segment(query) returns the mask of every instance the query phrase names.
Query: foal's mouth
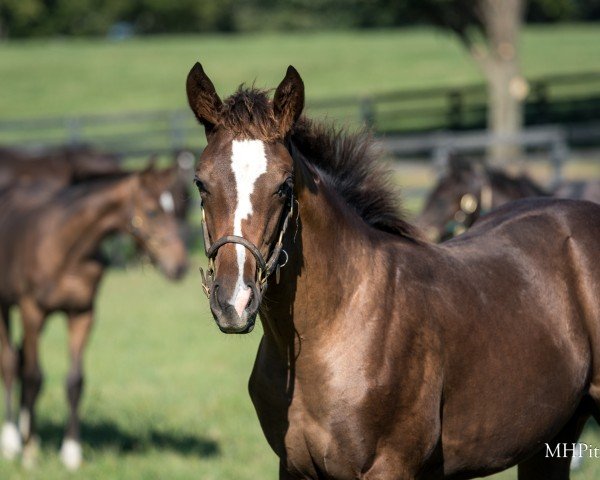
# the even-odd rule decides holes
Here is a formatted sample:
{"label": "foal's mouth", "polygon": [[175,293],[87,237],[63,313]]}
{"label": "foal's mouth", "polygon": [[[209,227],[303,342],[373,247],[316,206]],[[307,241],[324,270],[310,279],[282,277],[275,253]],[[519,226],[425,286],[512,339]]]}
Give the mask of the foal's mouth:
{"label": "foal's mouth", "polygon": [[250,321],[244,326],[240,328],[232,327],[222,327],[217,321],[217,325],[221,332],[227,334],[245,334],[249,333],[253,331],[255,324],[255,320]]}

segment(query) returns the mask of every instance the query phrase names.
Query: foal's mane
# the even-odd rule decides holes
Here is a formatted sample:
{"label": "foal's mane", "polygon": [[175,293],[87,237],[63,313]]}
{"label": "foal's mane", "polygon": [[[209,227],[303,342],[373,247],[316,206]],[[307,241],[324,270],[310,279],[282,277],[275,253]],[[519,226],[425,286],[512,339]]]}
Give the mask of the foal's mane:
{"label": "foal's mane", "polygon": [[[355,132],[326,123],[301,117],[296,123],[287,141],[290,152],[295,160],[302,158],[319,171],[323,178],[366,223],[375,229],[397,235],[418,242],[423,241],[418,229],[403,219],[398,190],[393,184],[390,171],[381,161],[381,151],[376,147],[372,135],[366,130]],[[241,85],[235,93],[225,100],[221,117],[221,124],[238,137],[259,139],[268,142],[276,141],[279,136],[278,127],[268,95],[269,91]]]}

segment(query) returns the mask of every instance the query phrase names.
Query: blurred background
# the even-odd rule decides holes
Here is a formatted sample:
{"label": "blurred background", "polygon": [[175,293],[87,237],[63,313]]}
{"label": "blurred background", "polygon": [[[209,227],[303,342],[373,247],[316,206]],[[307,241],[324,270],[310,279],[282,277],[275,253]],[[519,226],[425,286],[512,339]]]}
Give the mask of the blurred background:
{"label": "blurred background", "polygon": [[[98,301],[98,319],[86,359],[87,383],[82,405],[84,465],[76,475],[82,478],[127,478],[276,479],[278,463],[263,437],[246,389],[261,330],[243,337],[221,335],[213,324],[196,269],[205,263],[200,236],[196,191],[191,190],[191,167],[206,141],[187,107],[184,82],[191,65],[200,60],[223,99],[242,83],[274,88],[292,63],[306,82],[307,115],[338,122],[350,128],[370,128],[394,171],[408,214],[415,219],[438,180],[451,172],[455,160],[505,173],[509,179],[527,178],[549,196],[565,185],[600,182],[600,0],[290,0],[176,0],[1,0],[0,5],[0,146],[36,159],[59,152],[105,152],[127,169],[143,168],[152,155],[165,164],[175,163],[189,179],[189,189],[183,195],[193,203],[185,220],[193,267],[183,284],[170,284],[143,261],[124,256],[105,278]],[[58,454],[67,409],[63,389],[67,365],[65,325],[60,321],[50,321],[43,340],[42,365],[47,377],[38,407],[42,452],[37,469],[25,472],[18,464],[0,461],[0,478],[65,478]],[[572,476],[577,479],[600,479],[600,459],[588,459]],[[600,429],[589,424],[584,437],[588,443],[600,444]],[[451,234],[460,233],[455,223],[468,227],[462,215],[451,209]],[[592,189],[582,187],[566,196],[580,196]],[[514,470],[493,478],[517,478]],[[111,244],[106,249],[121,252],[126,246]]]}

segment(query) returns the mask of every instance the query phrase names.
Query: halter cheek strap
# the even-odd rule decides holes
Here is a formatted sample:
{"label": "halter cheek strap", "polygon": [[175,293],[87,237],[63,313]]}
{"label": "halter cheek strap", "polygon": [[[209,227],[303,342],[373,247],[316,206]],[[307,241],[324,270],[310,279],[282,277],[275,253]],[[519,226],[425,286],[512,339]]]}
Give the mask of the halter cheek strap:
{"label": "halter cheek strap", "polygon": [[[242,245],[253,255],[257,263],[257,281],[261,295],[266,288],[268,278],[275,272],[277,283],[279,282],[280,268],[286,264],[288,260],[288,255],[283,248],[283,237],[288,227],[289,221],[294,212],[294,199],[292,194],[286,203],[286,207],[288,211],[278,235],[278,239],[267,260],[264,259],[258,247],[248,240],[243,237],[235,235],[228,235],[220,238],[211,244],[206,223],[204,210],[202,207],[202,225],[205,249],[205,253],[209,260],[209,264],[206,274],[202,268],[200,269],[203,291],[209,298],[210,296],[215,276],[215,269],[214,260],[220,248],[229,243]],[[285,262],[279,265],[279,259],[283,251],[285,255]]]}

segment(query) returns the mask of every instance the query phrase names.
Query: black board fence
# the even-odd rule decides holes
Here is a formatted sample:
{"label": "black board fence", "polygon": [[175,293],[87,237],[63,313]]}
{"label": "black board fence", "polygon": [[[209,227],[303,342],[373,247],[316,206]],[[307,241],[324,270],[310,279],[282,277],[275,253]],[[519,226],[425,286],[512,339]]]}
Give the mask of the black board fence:
{"label": "black board fence", "polygon": [[[25,119],[0,119],[0,144],[35,149],[58,145],[88,144],[127,156],[139,156],[170,153],[185,149],[198,150],[205,138],[188,109],[175,110]],[[387,137],[441,131],[454,132],[485,129],[487,109],[485,84],[452,88],[439,88],[398,91],[361,97],[349,97],[309,102],[307,106],[308,115],[341,120],[350,125],[368,125],[379,135]],[[566,142],[577,144],[600,144],[596,128],[600,119],[600,71],[582,74],[552,76],[529,80],[530,91],[525,104],[525,125],[530,126],[561,124],[568,127],[570,135]]]}

